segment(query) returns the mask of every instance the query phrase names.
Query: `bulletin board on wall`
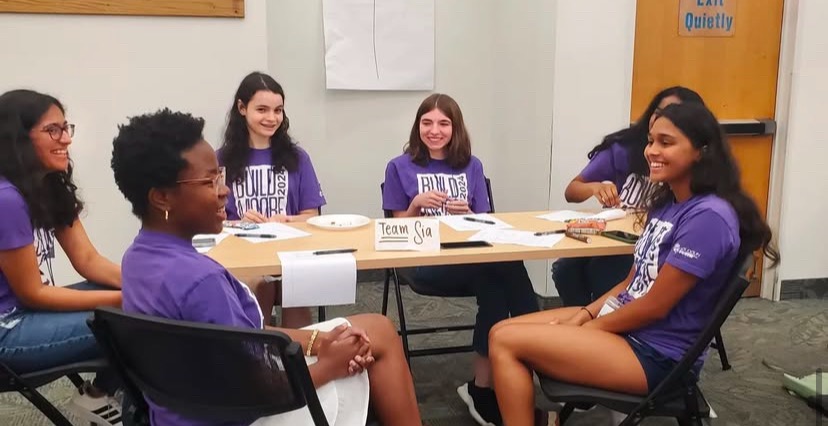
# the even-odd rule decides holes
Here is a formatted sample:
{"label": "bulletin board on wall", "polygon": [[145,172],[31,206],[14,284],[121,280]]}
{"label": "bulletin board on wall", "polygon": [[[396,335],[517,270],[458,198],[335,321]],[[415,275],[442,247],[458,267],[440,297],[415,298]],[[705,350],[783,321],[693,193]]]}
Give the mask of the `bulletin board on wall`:
{"label": "bulletin board on wall", "polygon": [[221,17],[244,18],[244,0],[0,0],[0,13],[68,14],[95,15],[169,16],[200,17]]}

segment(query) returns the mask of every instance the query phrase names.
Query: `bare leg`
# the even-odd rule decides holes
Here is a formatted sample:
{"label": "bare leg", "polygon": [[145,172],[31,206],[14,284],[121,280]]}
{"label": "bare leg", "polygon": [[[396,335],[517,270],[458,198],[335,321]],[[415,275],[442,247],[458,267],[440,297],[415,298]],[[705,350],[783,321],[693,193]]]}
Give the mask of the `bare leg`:
{"label": "bare leg", "polygon": [[374,364],[368,368],[371,402],[382,425],[416,426],[422,426],[411,374],[404,356],[400,339],[394,326],[387,317],[377,314],[361,314],[346,318],[355,326],[364,329],[368,335],[371,342],[371,350],[375,360]]}
{"label": "bare leg", "polygon": [[248,277],[240,280],[248,286],[256,298],[264,317],[264,325],[272,325],[271,322],[276,295],[276,288],[273,282],[267,282],[264,277],[258,276],[260,277]]}
{"label": "bare leg", "polygon": [[[553,319],[566,320],[576,313],[581,308],[570,307],[532,313],[511,318],[498,322],[490,331],[490,335],[497,329],[506,325],[520,323],[532,323],[547,324]],[[484,388],[492,388],[492,371],[490,359],[476,353],[473,362],[474,381],[476,386]]]}
{"label": "bare leg", "polygon": [[[490,332],[490,335],[495,332],[498,328],[512,324],[526,323],[529,324],[547,324],[554,319],[563,320],[568,319],[580,309],[571,307],[533,313],[507,319],[500,322],[495,325]],[[492,388],[492,369],[490,359],[475,353],[473,361],[473,367],[475,383],[476,386],[486,388]]]}
{"label": "bare leg", "polygon": [[[281,327],[296,329],[305,327],[312,324],[311,315],[311,310],[307,307],[296,307],[286,308],[282,307],[281,316]],[[274,304],[281,306],[281,280],[273,281],[274,293],[273,291],[274,298],[272,299]]]}
{"label": "bare leg", "polygon": [[552,309],[514,317],[498,322],[490,331],[490,340],[495,331],[505,326],[516,324],[548,324],[553,320],[563,321],[569,319],[579,311],[581,307],[564,307],[562,308]]}
{"label": "bare leg", "polygon": [[310,325],[312,323],[311,316],[311,309],[307,307],[296,307],[292,308],[282,308],[281,325],[282,327],[296,329]]}
{"label": "bare leg", "polygon": [[519,323],[499,327],[490,334],[490,358],[492,362],[496,396],[506,426],[531,426],[533,422],[534,394],[532,378],[532,370],[560,380],[604,389],[637,394],[647,394],[647,384],[643,369],[627,342],[619,335],[589,328],[558,325]]}
{"label": "bare leg", "polygon": [[492,373],[491,364],[488,358],[475,353],[473,361],[474,379],[476,386],[484,388],[492,388]]}

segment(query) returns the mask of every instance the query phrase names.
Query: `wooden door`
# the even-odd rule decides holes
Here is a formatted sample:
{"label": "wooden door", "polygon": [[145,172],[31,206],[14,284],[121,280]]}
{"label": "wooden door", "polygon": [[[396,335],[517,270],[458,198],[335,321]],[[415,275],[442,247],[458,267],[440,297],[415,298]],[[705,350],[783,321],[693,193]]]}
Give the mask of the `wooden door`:
{"label": "wooden door", "polygon": [[[692,37],[680,36],[679,0],[637,0],[631,115],[632,121],[639,117],[655,93],[666,87],[680,85],[695,89],[720,120],[772,119],[775,115],[777,76],[783,12],[783,0],[717,0],[717,2],[736,2],[734,9],[734,34],[727,37]],[[773,135],[755,136],[730,136],[729,140],[740,167],[745,188],[753,196],[765,216],[767,209]],[[745,295],[758,296],[761,285],[761,263],[758,263],[753,280]],[[703,5],[707,0],[698,0]]]}

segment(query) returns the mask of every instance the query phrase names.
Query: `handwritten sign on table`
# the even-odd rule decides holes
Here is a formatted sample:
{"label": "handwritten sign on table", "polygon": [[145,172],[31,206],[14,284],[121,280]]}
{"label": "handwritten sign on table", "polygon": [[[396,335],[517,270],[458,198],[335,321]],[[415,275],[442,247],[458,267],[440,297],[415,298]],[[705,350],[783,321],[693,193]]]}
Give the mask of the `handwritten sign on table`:
{"label": "handwritten sign on table", "polygon": [[397,251],[401,250],[414,251],[438,251],[440,248],[439,221],[435,219],[413,218],[397,218],[393,219],[375,219],[375,251]]}

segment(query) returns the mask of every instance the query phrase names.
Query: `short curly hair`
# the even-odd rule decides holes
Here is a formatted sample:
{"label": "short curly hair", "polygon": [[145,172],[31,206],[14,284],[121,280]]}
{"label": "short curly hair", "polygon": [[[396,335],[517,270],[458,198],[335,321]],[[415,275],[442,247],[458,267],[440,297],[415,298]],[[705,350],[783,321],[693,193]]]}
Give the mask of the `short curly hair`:
{"label": "short curly hair", "polygon": [[148,195],[151,188],[161,188],[174,186],[181,170],[186,169],[187,163],[181,153],[187,151],[203,139],[204,119],[195,117],[188,113],[174,112],[165,108],[154,113],[131,117],[128,124],[119,126],[119,134],[114,138],[111,164],[117,186],[132,206],[132,212],[140,218],[144,218],[150,209]]}

